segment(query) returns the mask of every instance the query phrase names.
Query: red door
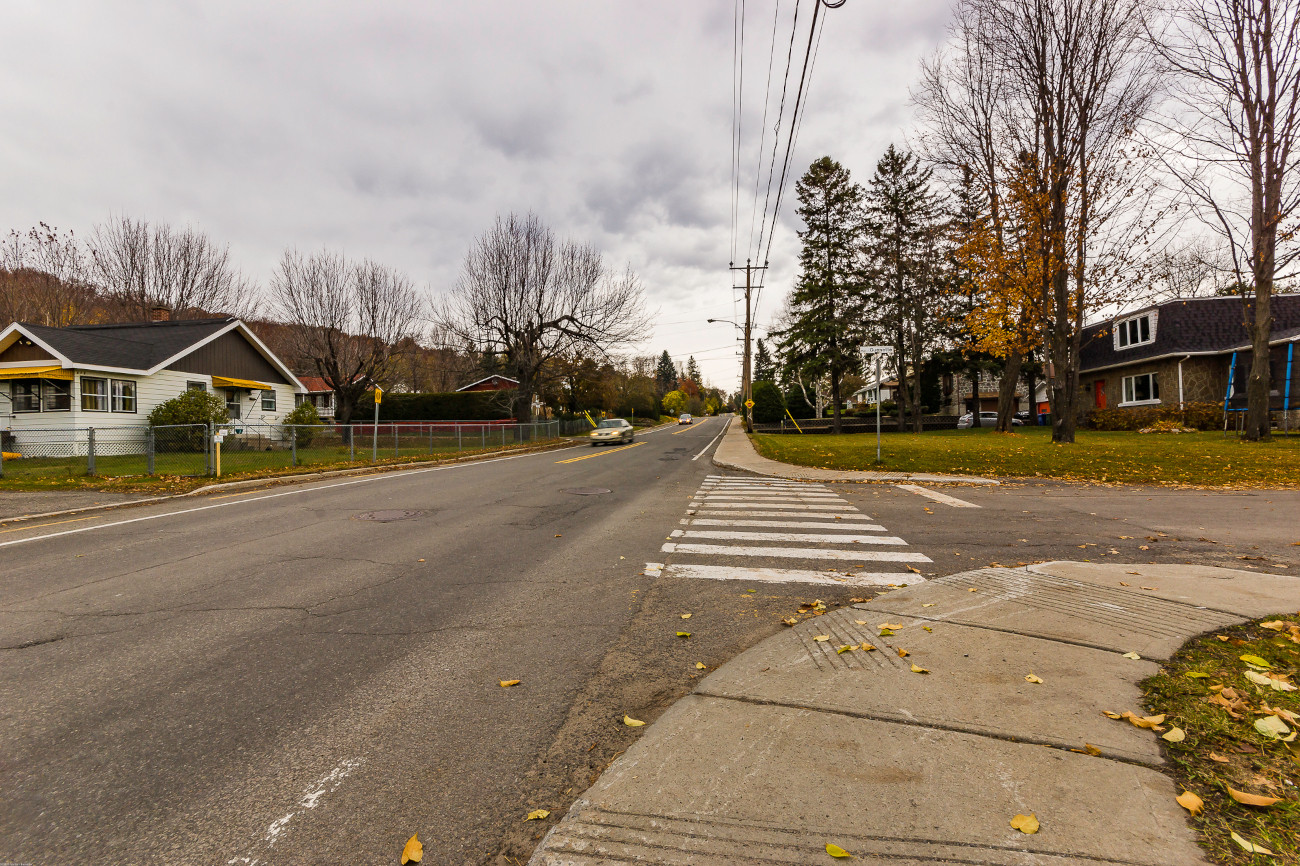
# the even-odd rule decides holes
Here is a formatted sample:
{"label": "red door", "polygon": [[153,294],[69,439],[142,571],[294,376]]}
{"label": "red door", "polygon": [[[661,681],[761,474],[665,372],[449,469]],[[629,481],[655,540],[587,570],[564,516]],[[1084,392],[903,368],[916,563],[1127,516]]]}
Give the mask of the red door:
{"label": "red door", "polygon": [[1096,380],[1093,387],[1095,402],[1096,409],[1105,409],[1107,406],[1105,391],[1105,380]]}

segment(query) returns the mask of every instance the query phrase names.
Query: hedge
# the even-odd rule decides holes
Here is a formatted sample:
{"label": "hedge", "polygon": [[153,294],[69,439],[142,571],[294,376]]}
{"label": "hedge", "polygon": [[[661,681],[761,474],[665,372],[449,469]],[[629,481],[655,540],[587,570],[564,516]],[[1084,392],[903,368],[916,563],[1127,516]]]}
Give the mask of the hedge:
{"label": "hedge", "polygon": [[1084,419],[1085,426],[1102,431],[1136,431],[1159,421],[1172,421],[1200,430],[1222,430],[1224,422],[1224,411],[1222,405],[1217,403],[1186,403],[1181,411],[1176,404],[1124,409],[1096,409],[1088,413]]}
{"label": "hedge", "polygon": [[[472,391],[466,392],[432,393],[385,393],[380,404],[379,421],[468,420],[498,420],[512,417],[510,409],[514,391]],[[364,423],[371,417],[363,398],[354,421]]]}

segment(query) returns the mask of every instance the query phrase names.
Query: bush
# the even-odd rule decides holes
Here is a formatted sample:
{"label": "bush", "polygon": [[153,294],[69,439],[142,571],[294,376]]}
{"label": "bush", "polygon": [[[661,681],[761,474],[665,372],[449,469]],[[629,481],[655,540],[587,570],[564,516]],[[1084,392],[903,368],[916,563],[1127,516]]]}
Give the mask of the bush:
{"label": "bush", "polygon": [[781,393],[771,381],[759,381],[752,384],[752,398],[755,404],[753,408],[753,419],[755,423],[778,423],[785,414],[785,408]]}
{"label": "bush", "polygon": [[675,390],[664,395],[661,402],[665,413],[675,416],[678,416],[684,412],[690,399],[686,393],[680,390]]}
{"label": "bush", "polygon": [[1109,409],[1095,409],[1085,415],[1084,420],[1085,426],[1101,431],[1134,431],[1152,426],[1160,422],[1171,422],[1199,430],[1222,430],[1224,419],[1223,407],[1216,403],[1187,403],[1181,412],[1176,404],[1133,408]]}
{"label": "bush", "polygon": [[[425,393],[384,393],[378,417],[381,422],[417,420],[497,420],[511,417],[510,411],[514,395],[514,391],[479,391],[473,392]],[[353,422],[364,423],[371,419],[367,417],[372,408],[363,401],[358,408],[358,417],[353,418]]]}
{"label": "bush", "polygon": [[156,406],[148,415],[148,423],[153,427],[169,425],[204,424],[221,424],[227,422],[228,418],[225,402],[217,395],[205,390],[191,389]]}
{"label": "bush", "polygon": [[286,415],[282,423],[286,425],[294,425],[293,430],[295,442],[298,447],[304,448],[309,447],[318,431],[314,428],[324,426],[314,405],[309,402],[304,402]]}

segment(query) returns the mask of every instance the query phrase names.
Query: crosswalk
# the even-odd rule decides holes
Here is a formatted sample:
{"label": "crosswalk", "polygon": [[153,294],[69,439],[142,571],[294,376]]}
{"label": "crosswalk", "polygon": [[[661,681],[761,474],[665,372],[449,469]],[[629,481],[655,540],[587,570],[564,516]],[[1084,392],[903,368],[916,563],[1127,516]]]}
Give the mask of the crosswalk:
{"label": "crosswalk", "polygon": [[908,549],[907,542],[870,518],[825,485],[742,476],[709,475],[705,478],[677,528],[662,548],[666,563],[647,563],[647,574],[687,578],[874,586],[902,586],[924,581],[912,564],[933,562],[924,554]]}

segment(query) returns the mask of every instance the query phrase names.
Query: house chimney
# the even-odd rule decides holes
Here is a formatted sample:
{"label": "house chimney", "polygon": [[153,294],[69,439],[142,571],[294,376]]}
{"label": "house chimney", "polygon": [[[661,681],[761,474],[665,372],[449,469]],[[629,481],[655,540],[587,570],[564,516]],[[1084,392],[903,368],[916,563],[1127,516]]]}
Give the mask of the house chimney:
{"label": "house chimney", "polygon": [[151,321],[157,322],[164,321],[170,321],[171,315],[171,311],[169,307],[162,305],[157,305],[152,308],[151,315]]}

